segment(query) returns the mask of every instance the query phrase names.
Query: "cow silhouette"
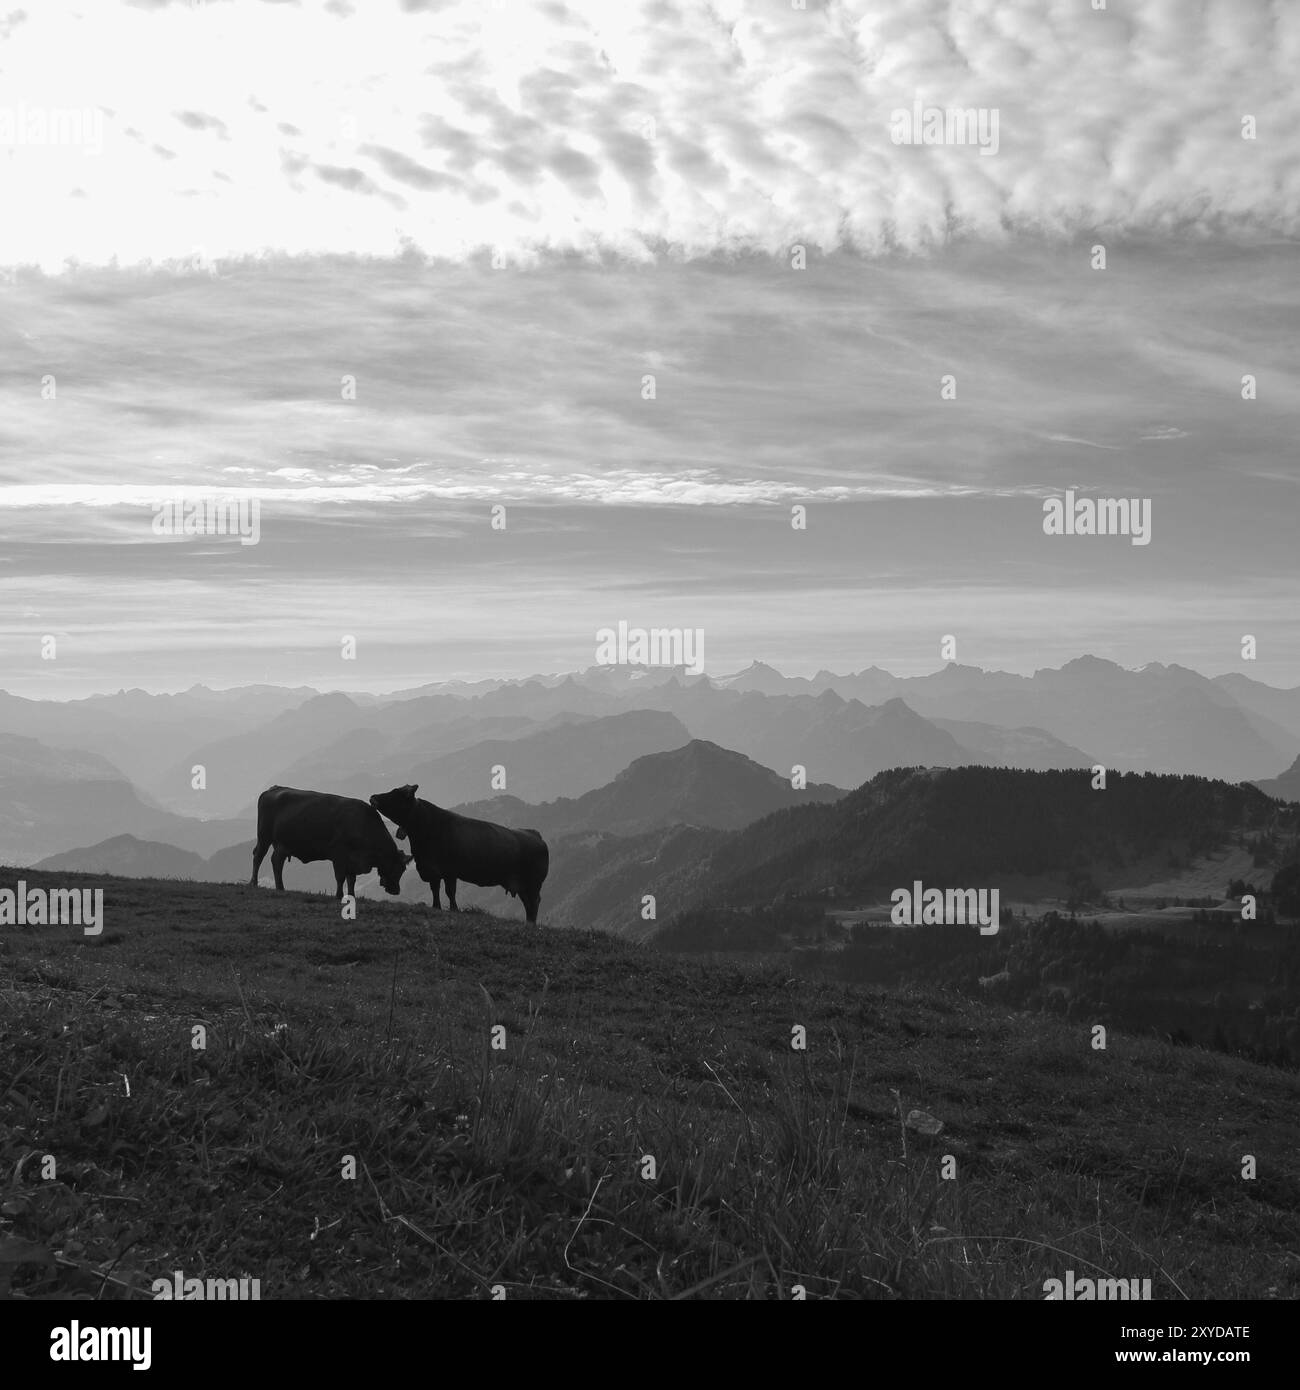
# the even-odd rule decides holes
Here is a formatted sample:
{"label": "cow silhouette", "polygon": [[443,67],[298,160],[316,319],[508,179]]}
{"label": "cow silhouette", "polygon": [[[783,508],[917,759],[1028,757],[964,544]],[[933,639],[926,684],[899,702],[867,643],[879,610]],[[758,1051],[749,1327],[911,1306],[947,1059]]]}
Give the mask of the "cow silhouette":
{"label": "cow silhouette", "polygon": [[409,842],[420,878],[431,886],[434,907],[441,908],[440,885],[445,883],[450,910],[458,911],[455,894],[458,880],[484,887],[499,886],[522,901],[529,924],[536,924],[541,888],[549,869],[549,849],[539,832],[533,829],[518,830],[459,815],[415,796],[418,784],[410,784],[370,797],[370,806],[398,826],[398,838]]}
{"label": "cow silhouette", "polygon": [[272,785],[259,796],[257,807],[257,838],[253,853],[251,887],[257,887],[259,869],[267,850],[273,847],[272,864],[276,890],[284,891],[282,872],[285,861],[295,858],[303,862],[330,860],[336,876],[336,899],[342,899],[345,881],[348,895],[354,895],[356,875],[378,869],[384,890],[395,896],[400,890],[400,878],[411,857],[399,851],[377,811],[360,799]]}

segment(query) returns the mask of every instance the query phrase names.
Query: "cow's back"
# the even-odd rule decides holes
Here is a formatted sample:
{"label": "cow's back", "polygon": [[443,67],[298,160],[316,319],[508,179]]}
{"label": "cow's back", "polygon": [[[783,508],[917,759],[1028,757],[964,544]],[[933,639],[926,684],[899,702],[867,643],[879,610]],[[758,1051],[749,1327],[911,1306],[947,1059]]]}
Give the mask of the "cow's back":
{"label": "cow's back", "polygon": [[276,785],[266,789],[258,798],[258,817],[260,822],[264,815],[276,823],[285,816],[317,808],[323,812],[333,809],[328,803],[343,803],[349,799],[332,794],[285,787]]}
{"label": "cow's back", "polygon": [[474,859],[485,855],[507,883],[525,887],[539,887],[547,875],[549,867],[549,853],[545,841],[536,829],[517,829],[468,818],[462,818],[469,829],[467,834],[474,847]]}
{"label": "cow's back", "polygon": [[378,821],[377,813],[357,799],[335,794],[275,786],[262,793],[258,802],[258,824],[259,838],[271,839],[289,848],[294,857],[304,857],[310,852],[316,853],[349,832],[356,833],[366,827],[366,811]]}
{"label": "cow's back", "polygon": [[537,830],[519,830],[433,807],[430,803],[419,801],[423,811],[421,843],[417,850],[417,870],[428,880],[425,866],[436,864],[443,875],[486,886],[499,884],[515,892],[521,886],[539,887],[548,872],[549,856],[545,842]]}

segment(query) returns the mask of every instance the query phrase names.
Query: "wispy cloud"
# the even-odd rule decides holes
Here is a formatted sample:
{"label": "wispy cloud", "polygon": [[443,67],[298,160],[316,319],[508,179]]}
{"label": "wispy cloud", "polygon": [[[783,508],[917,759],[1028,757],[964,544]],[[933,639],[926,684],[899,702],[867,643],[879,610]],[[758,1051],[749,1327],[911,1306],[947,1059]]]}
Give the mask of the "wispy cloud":
{"label": "wispy cloud", "polygon": [[[1300,224],[1300,93],[1294,80],[1300,12],[1289,0],[1148,1],[1096,9],[1075,0],[1010,0],[991,12],[946,0],[885,0],[817,5],[586,0],[465,0],[461,3],[269,4],[248,0],[146,4],[44,0],[6,21],[7,99],[11,112],[90,111],[104,116],[102,148],[62,149],[18,141],[2,164],[6,206],[24,209],[0,224],[0,263],[131,262],[189,256],[197,245],[216,259],[278,251],[393,253],[404,245],[458,260],[486,247],[521,262],[549,250],[649,258],[665,247],[693,255],[750,249],[782,254],[796,241],[822,250],[926,249],[959,234],[1216,231],[1237,225],[1294,235]],[[963,146],[894,144],[890,118],[918,101],[928,107],[997,111],[1000,135],[996,158]]]}
{"label": "wispy cloud", "polygon": [[1093,441],[1060,434],[1050,434],[1045,437],[1052,442],[1075,444],[1095,449],[1114,451],[1119,451],[1120,446],[1100,443]]}

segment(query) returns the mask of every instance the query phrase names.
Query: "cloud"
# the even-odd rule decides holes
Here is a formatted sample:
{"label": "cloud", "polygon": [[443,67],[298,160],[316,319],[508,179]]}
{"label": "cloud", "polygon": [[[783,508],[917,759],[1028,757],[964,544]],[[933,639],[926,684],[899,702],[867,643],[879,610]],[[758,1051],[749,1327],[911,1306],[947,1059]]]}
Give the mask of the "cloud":
{"label": "cloud", "polygon": [[[403,0],[185,3],[47,0],[8,20],[0,135],[0,259],[0,559],[11,615],[0,627],[16,682],[172,682],[184,633],[187,679],[337,679],[337,631],[363,632],[371,681],[418,684],[434,662],[496,673],[572,665],[612,603],[630,599],[709,626],[715,656],[739,667],[757,650],[829,664],[934,659],[933,634],[961,630],[968,658],[1040,666],[1112,637],[1131,659],[1218,661],[1246,631],[1267,630],[1272,653],[1295,653],[1293,496],[1300,383],[1293,350],[1300,213],[1300,8],[1286,0],[1126,0],[1096,12],[1083,0],[809,0],[689,0]],[[1041,499],[1077,485],[1095,494],[1153,498],[1156,541],[1148,548],[1059,545],[1041,531]],[[153,500],[214,494],[257,496],[264,506],[262,543],[158,543],[148,524]],[[996,118],[997,145],[894,143],[914,105]],[[76,633],[51,670],[32,637],[44,630]],[[1215,608],[1205,598],[1205,537],[1215,536]],[[490,530],[488,502],[508,503],[509,530]],[[1241,401],[1244,372],[1259,377],[1258,401]],[[790,527],[792,504],[808,504],[808,531]]]}
{"label": "cloud", "polygon": [[[1248,505],[1220,464],[1270,470],[1289,454],[1300,397],[1289,326],[1296,311],[1295,254],[1117,242],[1106,273],[1088,270],[1087,245],[1022,245],[1009,258],[999,246],[952,248],[944,257],[871,261],[839,252],[798,273],[781,261],[670,261],[653,270],[554,259],[544,272],[397,261],[266,257],[255,262],[211,261],[197,253],[170,274],[106,268],[47,278],[24,270],[0,278],[0,507],[77,500],[76,486],[223,487],[233,478],[278,496],[311,487],[322,502],[466,499],[673,507],[831,499],[1034,497],[1071,485],[1084,468],[1097,491],[1160,493],[1172,467],[1190,490],[1180,505],[1201,522]],[[1239,398],[1243,362],[1260,375],[1261,399],[1247,408]],[[951,373],[959,385],[955,402],[940,399],[940,379]],[[46,373],[57,381],[57,397],[41,398]]]}
{"label": "cloud", "polygon": [[179,111],[175,113],[175,118],[188,128],[197,131],[209,131],[217,133],[224,139],[228,139],[229,135],[225,123],[218,118],[201,112],[187,111]]}
{"label": "cloud", "polygon": [[1076,444],[1086,446],[1091,448],[1112,451],[1118,451],[1120,446],[1099,443],[1089,440],[1061,434],[1050,434],[1046,436],[1049,441]]}
{"label": "cloud", "polygon": [[[530,0],[281,5],[242,0],[199,6],[49,0],[5,20],[15,104],[109,112],[102,152],[78,160],[47,146],[0,161],[0,192],[25,214],[0,225],[0,263],[132,263],[186,255],[196,241],[227,257],[268,252],[398,254],[404,247],[459,261],[486,247],[523,262],[546,251],[647,258],[789,248],[923,251],[957,236],[1002,241],[1013,235],[1295,233],[1300,229],[1300,87],[1293,81],[1300,9],[1289,0],[1138,0],[1099,11],[1078,0],[1010,0],[992,9],[940,0],[829,0],[823,5],[581,0],[543,6]],[[997,116],[997,154],[958,144],[894,144],[893,119],[916,104],[945,113],[973,111]],[[79,187],[89,205],[70,219],[66,199]],[[212,135],[220,137],[221,169],[211,168]],[[178,158],[144,157],[155,144]]]}

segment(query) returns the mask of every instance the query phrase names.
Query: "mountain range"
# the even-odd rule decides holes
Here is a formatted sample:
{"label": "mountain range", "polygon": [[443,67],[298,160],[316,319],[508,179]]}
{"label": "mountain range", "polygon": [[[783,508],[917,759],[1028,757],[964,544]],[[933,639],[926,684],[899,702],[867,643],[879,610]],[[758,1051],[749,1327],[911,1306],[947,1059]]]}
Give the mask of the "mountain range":
{"label": "mountain range", "polygon": [[[637,758],[608,784],[576,798],[562,798],[534,806],[508,795],[458,807],[459,812],[514,826],[539,828],[553,842],[598,831],[613,836],[629,836],[679,825],[739,829],[775,809],[837,799],[845,793],[834,787],[816,784],[800,790],[744,756],[702,741],[691,741],[681,747]],[[34,866],[44,869],[246,883],[251,864],[252,839],[228,846],[206,858],[167,844],[122,833],[98,843],[50,855]],[[291,863],[285,872],[286,886],[307,891],[334,891],[334,881],[328,865]],[[403,882],[403,898],[424,899],[429,891],[410,869]],[[467,900],[505,907],[499,892],[466,886]],[[269,862],[263,865],[262,881],[271,882]],[[374,885],[362,880],[357,891],[368,892]]]}
{"label": "mountain range", "polygon": [[[361,796],[410,781],[441,806],[474,805],[489,819],[552,823],[554,835],[574,833],[589,821],[588,808],[564,806],[607,787],[639,758],[704,742],[746,757],[789,786],[801,777],[811,786],[850,791],[889,767],[982,765],[1041,770],[1104,766],[1112,770],[1183,772],[1298,791],[1278,771],[1293,765],[1300,751],[1300,690],[1278,690],[1237,673],[1209,679],[1183,667],[1154,664],[1132,671],[1095,657],[1083,657],[1027,677],[952,663],[924,677],[896,677],[875,667],[844,675],[789,677],[759,662],[727,678],[691,677],[681,670],[604,667],[519,681],[443,682],[385,696],[256,686],[219,692],[199,686],[172,696],[132,690],[67,702],[29,700],[0,693],[0,860],[23,863],[126,833],[207,856],[252,839],[256,795],[273,782]],[[658,814],[652,809],[616,822],[639,834]],[[737,828],[702,811],[700,828]],[[639,794],[654,808],[654,790],[642,785]],[[769,804],[754,786],[755,808]]]}
{"label": "mountain range", "polygon": [[102,838],[107,831],[137,835],[207,854],[251,830],[245,822],[223,819],[199,820],[167,811],[138,789],[103,756],[78,749],[50,747],[35,739],[0,732],[0,862],[27,864],[48,853]]}

